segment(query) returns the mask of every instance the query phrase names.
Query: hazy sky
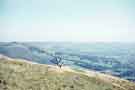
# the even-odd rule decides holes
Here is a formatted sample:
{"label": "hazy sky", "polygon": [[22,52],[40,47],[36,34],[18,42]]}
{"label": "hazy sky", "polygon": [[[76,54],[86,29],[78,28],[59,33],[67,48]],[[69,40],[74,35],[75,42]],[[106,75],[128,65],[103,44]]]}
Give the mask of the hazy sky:
{"label": "hazy sky", "polygon": [[99,41],[102,42],[110,42],[114,41],[121,42],[135,42],[135,0],[0,0],[0,41],[62,41],[83,42],[95,42]]}

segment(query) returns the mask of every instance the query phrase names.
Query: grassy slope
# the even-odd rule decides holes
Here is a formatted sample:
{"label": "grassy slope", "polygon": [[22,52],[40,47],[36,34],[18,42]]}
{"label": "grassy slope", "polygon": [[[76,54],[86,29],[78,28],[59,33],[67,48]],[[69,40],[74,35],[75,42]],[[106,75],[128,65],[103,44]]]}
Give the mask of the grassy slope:
{"label": "grassy slope", "polygon": [[[32,64],[27,62],[11,60],[0,60],[0,90],[135,90],[135,84],[131,82],[129,82],[125,80],[112,79],[108,80],[104,78],[106,78],[106,76],[102,75],[92,76],[92,77],[83,73],[84,72],[79,72],[71,70],[66,70],[57,68],[54,66],[43,65],[37,64]],[[103,79],[102,77],[103,76]]]}

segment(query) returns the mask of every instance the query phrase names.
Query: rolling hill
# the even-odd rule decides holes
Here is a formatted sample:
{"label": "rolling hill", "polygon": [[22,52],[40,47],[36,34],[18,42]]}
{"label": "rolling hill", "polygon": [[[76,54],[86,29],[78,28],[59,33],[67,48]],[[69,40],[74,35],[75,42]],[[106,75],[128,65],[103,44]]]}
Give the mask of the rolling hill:
{"label": "rolling hill", "polygon": [[51,52],[57,54],[55,55],[61,56],[65,58],[65,60],[63,59],[64,64],[65,64],[71,67],[79,69],[83,69],[94,70],[103,73],[111,74],[111,75],[126,79],[135,82],[135,58],[135,44],[131,43],[87,43],[89,44],[83,43],[66,43],[62,42],[57,43],[45,42],[0,42],[0,54],[13,58],[18,59],[23,59],[41,64],[45,64],[54,65],[54,61],[53,63],[54,58],[46,53]]}
{"label": "rolling hill", "polygon": [[66,66],[61,68],[61,69],[56,66],[50,65],[40,64],[34,63],[24,60],[16,59],[12,59],[2,55],[0,57],[0,90],[135,90],[135,83],[115,77],[109,75],[103,74],[93,71],[82,71],[74,70]]}
{"label": "rolling hill", "polygon": [[12,58],[27,59],[25,60],[36,62],[41,63],[45,64],[43,63],[48,64],[52,64],[50,61],[51,57],[47,55],[44,53],[41,52],[43,51],[39,48],[35,47],[22,43],[15,42],[12,42],[8,43],[1,43],[0,46],[0,54],[2,54]]}

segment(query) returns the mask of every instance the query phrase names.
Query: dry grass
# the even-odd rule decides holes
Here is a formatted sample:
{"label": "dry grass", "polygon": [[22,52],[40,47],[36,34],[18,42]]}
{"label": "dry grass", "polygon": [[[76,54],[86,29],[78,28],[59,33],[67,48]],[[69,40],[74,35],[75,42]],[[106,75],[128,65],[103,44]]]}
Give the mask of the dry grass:
{"label": "dry grass", "polygon": [[0,90],[135,90],[135,84],[130,82],[118,79],[113,79],[109,81],[110,80],[106,79],[107,76],[98,74],[91,76],[89,75],[93,73],[86,73],[88,74],[82,72],[78,72],[71,69],[67,67],[60,69],[55,66],[43,65],[39,64],[35,64],[28,62],[24,61],[8,60],[0,60]]}

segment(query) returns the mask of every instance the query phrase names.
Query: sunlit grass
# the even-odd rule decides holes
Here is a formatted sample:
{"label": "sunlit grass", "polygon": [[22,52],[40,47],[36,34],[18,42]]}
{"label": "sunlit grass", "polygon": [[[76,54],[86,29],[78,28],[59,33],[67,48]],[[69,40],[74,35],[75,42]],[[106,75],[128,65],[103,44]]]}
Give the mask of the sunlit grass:
{"label": "sunlit grass", "polygon": [[[84,74],[80,74],[84,72],[77,73],[80,71],[73,72],[67,71],[65,71],[61,72],[61,73],[51,69],[52,68],[51,66],[36,64],[31,64],[26,62],[14,61],[1,60],[0,63],[0,88],[1,86],[0,90],[126,90],[122,88],[119,88],[110,83],[108,83],[99,79],[98,77],[90,77]],[[125,89],[128,90],[133,90],[135,89],[131,87],[131,89]],[[3,83],[4,82],[6,83]]]}

